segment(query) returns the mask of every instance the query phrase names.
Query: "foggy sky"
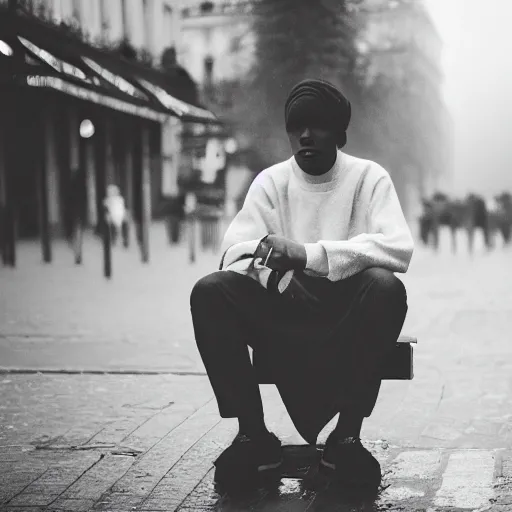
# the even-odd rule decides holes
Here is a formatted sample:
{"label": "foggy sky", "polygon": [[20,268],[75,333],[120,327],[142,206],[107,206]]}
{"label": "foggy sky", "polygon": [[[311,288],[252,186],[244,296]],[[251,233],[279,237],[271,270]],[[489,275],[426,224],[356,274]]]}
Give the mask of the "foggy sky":
{"label": "foggy sky", "polygon": [[453,186],[456,193],[475,191],[488,196],[504,188],[512,192],[512,81],[512,59],[510,52],[512,45],[512,0],[425,0],[432,14],[444,43],[443,69],[445,74],[445,98],[455,123],[454,173]]}

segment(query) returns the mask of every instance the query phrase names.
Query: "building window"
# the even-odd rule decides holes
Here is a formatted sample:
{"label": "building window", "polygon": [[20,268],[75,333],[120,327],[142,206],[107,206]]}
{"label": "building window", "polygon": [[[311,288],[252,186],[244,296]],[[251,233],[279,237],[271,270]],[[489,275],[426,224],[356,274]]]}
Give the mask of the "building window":
{"label": "building window", "polygon": [[202,14],[206,14],[210,13],[214,10],[214,6],[213,2],[209,1],[203,1],[200,5],[200,10]]}

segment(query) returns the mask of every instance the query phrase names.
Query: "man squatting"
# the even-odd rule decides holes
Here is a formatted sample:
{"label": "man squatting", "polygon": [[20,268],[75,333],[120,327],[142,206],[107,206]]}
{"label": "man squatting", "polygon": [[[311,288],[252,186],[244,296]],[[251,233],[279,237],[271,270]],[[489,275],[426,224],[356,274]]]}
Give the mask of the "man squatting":
{"label": "man squatting", "polygon": [[238,418],[239,434],[215,462],[217,482],[262,474],[281,465],[281,441],[266,429],[261,396],[249,355],[248,345],[269,359],[278,390],[298,432],[309,444],[316,444],[319,433],[337,413],[338,423],[327,439],[319,467],[345,484],[379,486],[382,477],[379,462],[361,445],[360,434],[363,420],[373,412],[381,384],[379,365],[398,338],[407,313],[406,288],[393,272],[406,273],[412,256],[413,240],[390,176],[379,164],[342,153],[351,116],[351,103],[331,84],[322,80],[304,80],[292,89],[285,105],[285,126],[294,156],[259,173],[251,185],[243,205],[225,233],[220,270],[200,279],[191,292],[191,310],[197,345],[216,397],[221,418]]}

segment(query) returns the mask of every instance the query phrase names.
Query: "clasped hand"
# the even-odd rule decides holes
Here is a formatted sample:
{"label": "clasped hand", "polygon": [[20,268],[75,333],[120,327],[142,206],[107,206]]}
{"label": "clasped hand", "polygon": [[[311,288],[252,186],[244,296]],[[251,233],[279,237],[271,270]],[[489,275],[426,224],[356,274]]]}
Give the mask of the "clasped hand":
{"label": "clasped hand", "polygon": [[259,245],[254,255],[254,259],[261,258],[261,263],[270,268],[277,271],[302,270],[306,267],[307,257],[305,246],[299,243],[281,236],[271,234],[266,237]]}

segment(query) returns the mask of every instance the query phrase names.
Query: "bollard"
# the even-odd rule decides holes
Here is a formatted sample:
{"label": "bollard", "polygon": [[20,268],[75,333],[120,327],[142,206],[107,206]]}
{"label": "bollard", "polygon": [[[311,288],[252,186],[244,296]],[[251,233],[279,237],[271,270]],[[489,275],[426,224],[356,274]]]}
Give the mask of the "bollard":
{"label": "bollard", "polygon": [[8,245],[9,263],[12,268],[16,267],[16,228],[14,212],[13,208],[9,207],[7,211],[8,213],[8,223],[7,227],[8,231]]}
{"label": "bollard", "polygon": [[216,218],[214,226],[214,238],[212,248],[213,252],[217,252],[219,250],[220,242],[220,234],[221,222],[221,218],[220,216]]}
{"label": "bollard", "polygon": [[129,224],[127,220],[123,221],[123,222],[121,226],[121,231],[123,243],[123,247],[125,248],[129,248],[129,234],[130,228]]}
{"label": "bollard", "polygon": [[142,123],[142,150],[141,173],[141,241],[142,263],[149,263],[149,240],[151,220],[151,172],[149,134],[149,128],[147,123]]}
{"label": "bollard", "polygon": [[111,238],[110,225],[105,219],[103,222],[103,245],[104,267],[104,278],[110,279],[112,275],[112,257]]}
{"label": "bollard", "polygon": [[194,215],[188,215],[188,227],[189,249],[189,262],[194,263],[196,259],[196,220]]}
{"label": "bollard", "polygon": [[199,222],[201,239],[201,247],[203,251],[208,247],[208,234],[209,236],[208,230],[209,226],[208,225],[208,220],[203,218],[201,218]]}
{"label": "bollard", "polygon": [[174,214],[169,214],[166,219],[166,223],[168,239],[170,245],[177,244],[179,243],[181,237],[181,233],[182,225],[181,227],[182,220],[179,216]]}
{"label": "bollard", "polygon": [[6,266],[7,264],[7,233],[6,208],[0,202],[0,250],[1,252],[3,265]]}
{"label": "bollard", "polygon": [[75,221],[75,225],[73,227],[72,239],[74,255],[74,260],[76,265],[82,265],[83,244],[84,224],[80,219]]}
{"label": "bollard", "polygon": [[16,267],[16,234],[14,214],[12,207],[8,204],[4,206],[2,224],[1,228],[2,232],[2,258],[4,266]]}
{"label": "bollard", "polygon": [[198,217],[198,213],[196,209],[197,204],[197,200],[195,192],[188,192],[185,197],[184,206],[185,217],[188,229],[187,230],[188,239],[189,243],[189,262],[194,263],[196,259],[196,220]]}

